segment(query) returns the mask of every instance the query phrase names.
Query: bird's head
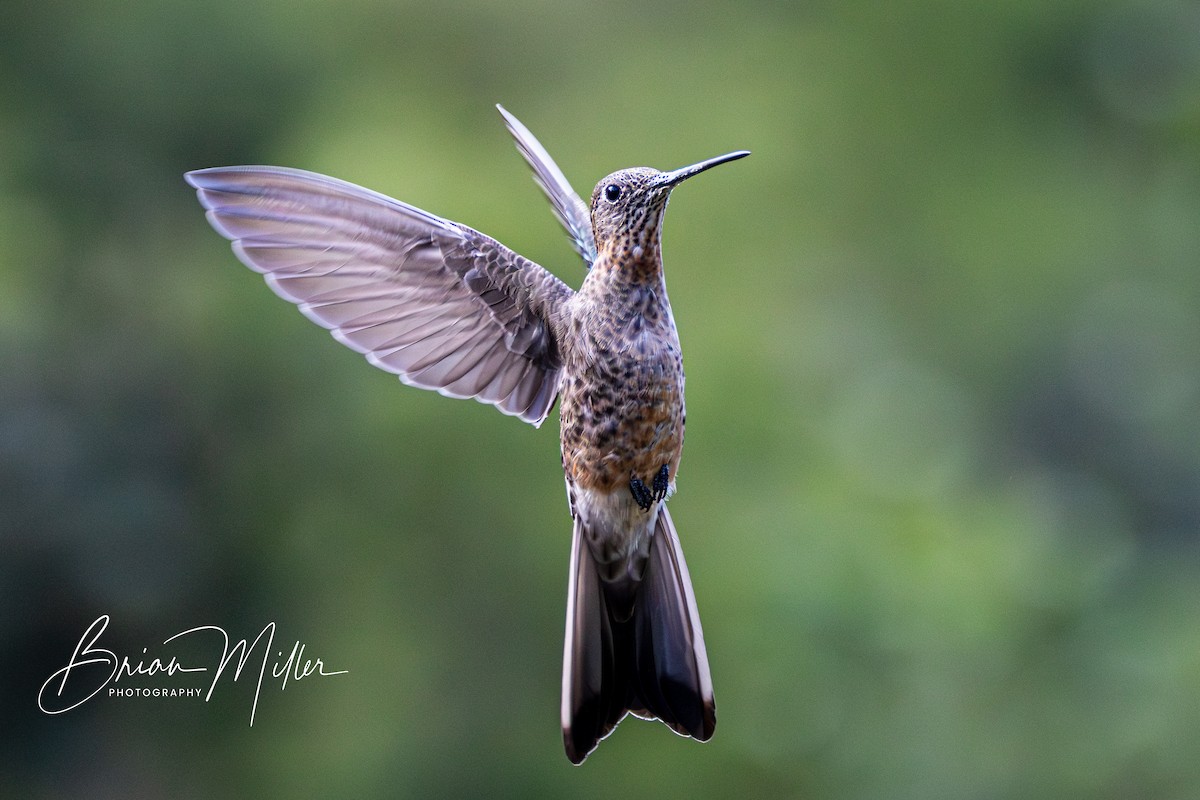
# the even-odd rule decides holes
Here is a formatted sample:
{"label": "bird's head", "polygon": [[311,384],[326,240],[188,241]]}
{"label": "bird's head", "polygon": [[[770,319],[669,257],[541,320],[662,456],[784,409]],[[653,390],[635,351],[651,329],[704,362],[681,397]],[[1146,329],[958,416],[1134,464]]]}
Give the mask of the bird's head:
{"label": "bird's head", "polygon": [[657,251],[662,221],[671,191],[681,182],[714,166],[749,155],[749,151],[737,151],[669,172],[663,172],[647,167],[629,168],[610,174],[597,184],[591,198],[591,216],[597,251],[612,258],[640,260],[650,253]]}

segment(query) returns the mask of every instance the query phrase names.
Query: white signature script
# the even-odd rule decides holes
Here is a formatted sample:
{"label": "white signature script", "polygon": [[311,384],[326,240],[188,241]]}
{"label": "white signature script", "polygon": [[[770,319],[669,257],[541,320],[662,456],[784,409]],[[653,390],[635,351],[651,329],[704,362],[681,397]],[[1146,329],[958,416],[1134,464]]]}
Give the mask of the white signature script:
{"label": "white signature script", "polygon": [[[261,660],[250,664],[258,669],[250,720],[252,728],[271,653],[276,651],[278,658],[270,670],[271,677],[280,681],[280,690],[285,689],[289,680],[298,681],[310,676],[328,676],[346,674],[348,670],[328,671],[321,659],[304,659],[305,645],[297,640],[286,659],[273,646],[277,624],[269,622],[250,644],[243,638],[230,647],[230,637],[222,627],[203,625],[176,633],[163,641],[163,646],[187,637],[209,634],[220,644],[220,656],[213,664],[184,666],[175,655],[165,661],[157,657],[132,663],[128,656],[119,657],[113,652],[96,644],[110,622],[109,615],[102,615],[89,626],[77,644],[68,663],[53,673],[43,684],[38,694],[38,706],[46,714],[60,714],[78,707],[123,678],[144,678],[162,675],[173,677],[181,673],[213,673],[204,700],[208,702],[230,663],[234,661],[233,682],[239,680],[254,651],[262,644]],[[68,699],[63,698],[69,679],[72,683]],[[109,688],[109,694],[123,691]]]}

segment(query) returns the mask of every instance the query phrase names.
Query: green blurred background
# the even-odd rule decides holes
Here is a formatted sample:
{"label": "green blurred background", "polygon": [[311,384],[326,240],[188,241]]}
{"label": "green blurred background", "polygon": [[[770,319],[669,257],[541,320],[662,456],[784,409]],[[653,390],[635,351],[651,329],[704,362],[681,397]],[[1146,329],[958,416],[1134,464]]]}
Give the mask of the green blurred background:
{"label": "green blurred background", "polygon": [[[1194,2],[692,2],[408,2],[356,0],[86,3],[54,0],[7,7],[0,34],[0,796],[13,797],[371,796],[941,798],[1194,798],[1200,795],[1200,9]],[[487,232],[577,285],[584,273],[492,108],[501,101],[539,136],[583,196],[607,172],[641,163],[668,169],[741,147],[755,153],[677,191],[664,235],[667,274],[688,368],[689,438],[673,509],[694,579],[712,663],[721,724],[706,746],[630,719],[579,769],[562,756],[557,706],[569,533],[553,417],[538,431],[487,408],[404,387],[338,344],[269,291],[209,228],[181,173],[213,164],[276,163],[339,175]],[[135,659],[174,632],[209,623],[250,638],[276,620],[281,648],[299,640],[344,676],[265,686],[252,729],[247,682],[222,683],[211,702],[98,698],[61,717],[37,711],[36,692],[100,613],[114,618],[104,644]]]}

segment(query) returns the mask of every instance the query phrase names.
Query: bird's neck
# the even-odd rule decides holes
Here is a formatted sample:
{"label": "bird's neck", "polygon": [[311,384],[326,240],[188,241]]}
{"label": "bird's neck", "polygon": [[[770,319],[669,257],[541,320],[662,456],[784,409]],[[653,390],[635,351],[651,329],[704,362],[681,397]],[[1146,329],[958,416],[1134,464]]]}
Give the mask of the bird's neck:
{"label": "bird's neck", "polygon": [[594,315],[590,319],[604,323],[598,327],[600,338],[611,337],[610,345],[621,347],[628,346],[635,341],[639,332],[674,327],[661,261],[656,248],[653,253],[630,251],[602,252],[584,282],[578,295],[579,307],[590,310],[583,316]]}
{"label": "bird's neck", "polygon": [[593,272],[599,271],[606,283],[634,286],[657,287],[663,283],[663,273],[660,238],[656,235],[642,239],[632,237],[611,242],[601,249],[601,254],[593,268]]}

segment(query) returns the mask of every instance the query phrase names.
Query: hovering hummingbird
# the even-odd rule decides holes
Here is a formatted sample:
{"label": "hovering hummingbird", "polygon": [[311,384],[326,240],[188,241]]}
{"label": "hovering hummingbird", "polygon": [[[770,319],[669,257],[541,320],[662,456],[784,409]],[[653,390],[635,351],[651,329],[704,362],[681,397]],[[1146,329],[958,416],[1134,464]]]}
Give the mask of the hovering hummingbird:
{"label": "hovering hummingbird", "polygon": [[263,274],[269,286],[343,343],[407,384],[495,405],[500,410],[539,427],[559,399],[562,461],[573,528],[565,634],[561,716],[566,755],[580,764],[627,714],[660,720],[678,734],[707,742],[715,729],[715,704],[706,651],[690,577],[666,503],[675,488],[685,428],[684,379],[680,347],[662,270],[660,231],[669,196],[679,183],[712,167],[750,154],[740,150],[667,173],[644,167],[613,172],[598,183],[587,207],[538,140],[512,114],[497,106],[527,163],[590,271],[577,292],[549,272],[478,231],[353,184],[306,171],[262,165],[202,169],[186,174],[214,226],[248,267]]}

